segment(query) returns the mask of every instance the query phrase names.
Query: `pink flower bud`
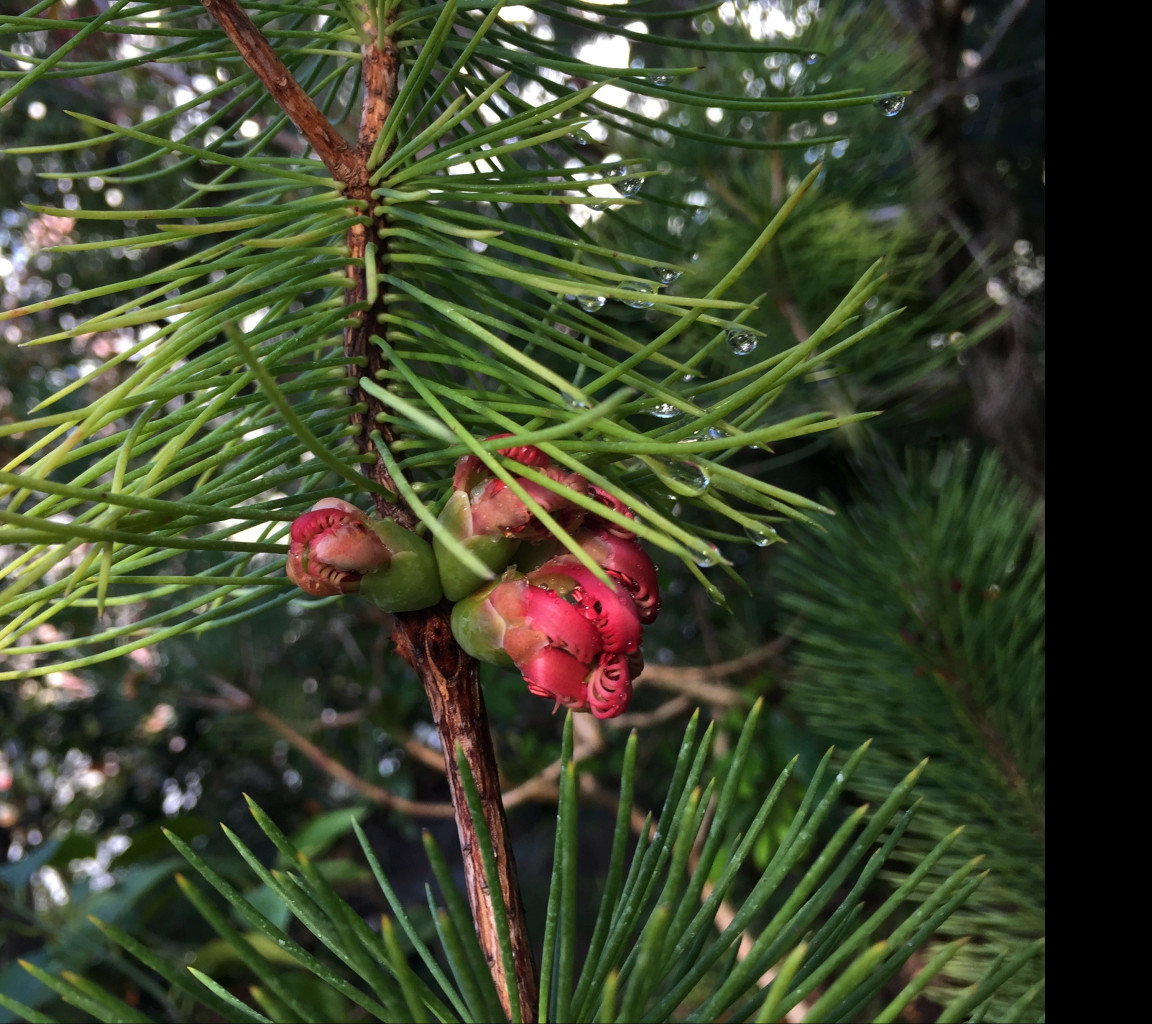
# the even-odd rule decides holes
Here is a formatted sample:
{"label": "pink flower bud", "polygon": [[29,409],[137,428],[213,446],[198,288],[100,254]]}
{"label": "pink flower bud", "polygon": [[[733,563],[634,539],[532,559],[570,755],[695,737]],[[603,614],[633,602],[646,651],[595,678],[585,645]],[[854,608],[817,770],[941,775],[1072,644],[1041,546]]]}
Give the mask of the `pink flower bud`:
{"label": "pink flower bud", "polygon": [[[508,566],[518,542],[540,540],[551,535],[523,500],[501,480],[493,476],[477,456],[464,456],[457,463],[453,479],[453,493],[441,511],[440,520],[450,534],[495,574]],[[451,600],[461,600],[492,576],[484,577],[460,564],[450,547],[437,538],[434,542],[444,594]],[[585,516],[584,510],[571,502],[566,495],[520,476],[516,481],[539,507],[554,517],[565,530],[572,531],[579,527]],[[500,454],[539,471],[563,487],[584,494],[589,486],[582,476],[552,465],[548,456],[533,446],[517,446],[499,450]]]}
{"label": "pink flower bud", "polygon": [[540,586],[525,577],[511,576],[457,603],[452,612],[452,630],[459,644],[473,656],[496,664],[514,664],[523,675],[530,693],[554,699],[555,703],[579,711],[589,711],[587,679],[603,650],[603,638],[596,625],[578,605],[566,599],[577,583],[569,577],[554,574],[547,583],[565,582],[566,587]]}
{"label": "pink flower bud", "polygon": [[317,597],[358,593],[363,575],[390,565],[391,555],[378,535],[372,530],[364,513],[348,502],[333,498],[322,500],[293,522],[290,532],[290,547],[285,571],[291,581],[311,595]]}
{"label": "pink flower bud", "polygon": [[[459,458],[454,472],[453,485],[454,489],[470,492],[489,478],[491,474],[488,468],[478,456],[469,455]],[[499,454],[527,466],[542,469],[550,465],[552,460],[535,446],[525,445],[496,450]],[[496,440],[511,434],[491,435],[487,440]]]}
{"label": "pink flower bud", "polygon": [[558,592],[533,584],[525,578],[512,576],[486,587],[456,604],[452,614],[452,629],[457,640],[466,651],[481,660],[502,664],[512,663],[520,667],[530,662],[545,648],[564,650],[587,668],[603,646],[595,625]]}
{"label": "pink flower bud", "polygon": [[[550,537],[550,531],[537,520],[535,515],[521,499],[501,480],[489,477],[469,492],[473,532],[477,534],[496,534],[523,540]],[[576,529],[584,517],[584,510],[574,505],[565,495],[523,478],[516,478],[517,482],[540,508],[557,517],[566,530]],[[554,466],[547,466],[540,469],[542,473],[567,489],[579,492],[585,491],[588,485],[582,476]]]}
{"label": "pink flower bud", "polygon": [[[621,714],[629,705],[633,679],[643,668],[639,650],[643,625],[656,619],[660,604],[656,568],[630,529],[585,510],[566,495],[523,477],[514,478],[520,489],[570,533],[608,577],[607,581],[560,545],[513,489],[491,474],[479,457],[467,456],[458,461],[453,480],[454,491],[439,517],[453,537],[495,572],[515,561],[502,579],[485,587],[474,572],[456,563],[448,546],[436,540],[440,576],[448,599],[457,601],[452,617],[452,631],[463,648],[479,659],[519,668],[531,693],[552,698],[559,705],[608,718]],[[551,462],[547,455],[531,445],[503,448],[499,454],[534,469],[567,490],[591,497],[618,519],[632,520],[632,511],[616,496]]]}
{"label": "pink flower bud", "polygon": [[509,575],[456,604],[452,614],[452,630],[459,644],[473,656],[493,663],[518,667],[530,692],[577,711],[589,711],[601,718],[614,717],[626,710],[631,696],[631,679],[643,666],[638,650],[641,629],[636,609],[622,584],[615,591],[576,561],[559,565],[554,561],[527,576]]}
{"label": "pink flower bud", "polygon": [[346,501],[333,498],[322,500],[292,523],[286,570],[289,579],[308,593],[317,597],[359,593],[383,610],[393,612],[418,610],[436,603],[442,598],[433,551],[425,540],[391,520],[374,520]]}

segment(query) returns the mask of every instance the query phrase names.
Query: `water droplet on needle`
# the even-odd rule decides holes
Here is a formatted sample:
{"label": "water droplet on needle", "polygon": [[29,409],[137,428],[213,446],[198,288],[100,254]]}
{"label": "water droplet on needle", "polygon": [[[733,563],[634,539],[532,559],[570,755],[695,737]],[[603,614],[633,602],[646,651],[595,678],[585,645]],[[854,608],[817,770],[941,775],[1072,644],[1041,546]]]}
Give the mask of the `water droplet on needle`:
{"label": "water droplet on needle", "polygon": [[732,328],[726,332],[726,341],[733,354],[740,356],[748,355],[756,350],[758,342],[756,336],[749,331]]}
{"label": "water droplet on needle", "polygon": [[889,95],[881,97],[874,101],[874,105],[887,117],[892,117],[898,115],[903,109],[905,105],[905,97],[894,95]]}

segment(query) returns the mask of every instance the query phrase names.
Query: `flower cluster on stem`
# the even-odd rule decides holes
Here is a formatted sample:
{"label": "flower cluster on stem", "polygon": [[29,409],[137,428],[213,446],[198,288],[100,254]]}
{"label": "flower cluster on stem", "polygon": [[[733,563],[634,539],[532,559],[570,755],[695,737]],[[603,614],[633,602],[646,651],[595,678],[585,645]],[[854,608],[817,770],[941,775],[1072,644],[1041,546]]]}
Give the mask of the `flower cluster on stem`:
{"label": "flower cluster on stem", "polygon": [[[347,502],[326,498],[293,524],[287,571],[292,580],[311,594],[361,593],[388,611],[415,610],[445,598],[455,603],[451,619],[454,637],[468,653],[481,660],[519,669],[531,693],[553,700],[555,705],[610,719],[628,708],[634,679],[644,667],[640,650],[643,626],[655,620],[660,604],[656,568],[632,531],[618,522],[633,515],[617,498],[578,475],[554,464],[546,454],[530,445],[499,450],[502,456],[533,469],[558,485],[555,490],[522,476],[514,478],[518,488],[568,532],[598,570],[560,544],[516,490],[491,473],[480,458],[466,455],[457,462],[451,494],[439,518],[448,532],[498,578],[483,578],[455,558],[451,546],[437,541],[431,545],[392,522],[372,520]],[[611,519],[591,512],[568,495],[586,496],[620,515]]]}

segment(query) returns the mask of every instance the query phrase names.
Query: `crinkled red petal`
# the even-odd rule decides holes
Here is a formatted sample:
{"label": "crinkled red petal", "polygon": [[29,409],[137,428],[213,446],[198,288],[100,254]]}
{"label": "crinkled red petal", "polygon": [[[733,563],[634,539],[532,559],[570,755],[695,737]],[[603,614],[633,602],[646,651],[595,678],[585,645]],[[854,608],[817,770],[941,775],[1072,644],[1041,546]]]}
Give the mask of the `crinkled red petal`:
{"label": "crinkled red petal", "polygon": [[[485,477],[491,477],[490,470],[478,456],[468,455],[458,459],[454,472],[453,483],[454,489],[469,492],[482,483]],[[499,449],[498,453],[522,464],[539,468],[547,468],[551,463],[551,458],[534,446],[526,445]],[[513,435],[506,433],[491,436],[487,440],[494,440]]]}
{"label": "crinkled red petal", "polygon": [[[507,448],[498,449],[498,453],[521,464],[538,468],[544,468],[552,464],[549,456],[535,446],[529,445],[521,445]],[[489,440],[495,440],[504,437],[512,436],[509,432],[490,436]]]}
{"label": "crinkled red petal", "polygon": [[565,651],[555,648],[545,648],[531,659],[518,666],[523,674],[529,691],[535,695],[555,699],[557,708],[561,705],[579,711],[588,709],[587,690],[585,680],[590,667]]}
{"label": "crinkled red petal", "polygon": [[524,623],[546,635],[549,645],[570,651],[577,659],[587,664],[604,648],[604,639],[597,627],[578,606],[571,604],[559,593],[543,587],[528,585],[525,594],[527,605]]}
{"label": "crinkled red petal", "polygon": [[305,544],[324,530],[330,527],[340,514],[337,510],[329,508],[308,510],[291,523],[290,538],[292,543],[299,544]]}
{"label": "crinkled red petal", "polygon": [[[620,499],[616,496],[596,485],[592,484],[589,488],[589,493],[597,502],[630,519],[634,519],[634,515],[630,508]],[[634,538],[634,533],[626,528],[606,519],[599,519],[600,528],[618,537],[625,538]]]}
{"label": "crinkled red petal", "polygon": [[631,596],[642,623],[649,624],[656,619],[661,605],[656,566],[635,538],[625,538],[606,529],[593,528],[585,531],[577,539],[581,545],[607,572],[612,578],[623,582]]}
{"label": "crinkled red petal", "polygon": [[641,638],[642,628],[636,607],[625,585],[610,586],[599,579],[587,568],[569,554],[552,559],[528,578],[535,578],[553,573],[561,573],[573,580],[572,597],[581,613],[595,626],[606,652],[627,653],[638,649]]}
{"label": "crinkled red petal", "polygon": [[597,661],[587,679],[587,699],[590,710],[599,719],[613,718],[624,712],[629,705],[632,692],[631,675],[628,658],[618,653],[604,653]]}

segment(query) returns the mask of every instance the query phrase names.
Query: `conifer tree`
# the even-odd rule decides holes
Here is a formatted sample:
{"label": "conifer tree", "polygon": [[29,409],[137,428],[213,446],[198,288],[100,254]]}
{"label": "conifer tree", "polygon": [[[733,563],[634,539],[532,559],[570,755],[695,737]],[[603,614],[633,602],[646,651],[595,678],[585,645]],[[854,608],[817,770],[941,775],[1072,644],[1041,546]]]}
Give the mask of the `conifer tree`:
{"label": "conifer tree", "polygon": [[[577,778],[574,711],[608,721],[626,711],[663,590],[678,580],[727,607],[741,600],[737,549],[757,551],[810,530],[830,509],[775,470],[770,456],[841,435],[865,451],[871,418],[994,332],[1005,318],[969,270],[923,301],[918,292],[963,246],[945,233],[883,232],[836,174],[862,138],[858,170],[884,163],[869,146],[905,105],[909,55],[888,53],[892,81],[851,81],[850,51],[884,43],[885,19],[797,4],[783,36],[763,4],[664,10],[647,3],[488,4],[375,2],[168,5],[38,5],[0,21],[8,35],[0,109],[70,118],[72,137],[28,144],[5,129],[5,159],[38,161],[52,181],[97,180],[104,201],[28,208],[48,244],[121,258],[104,279],[5,304],[15,340],[105,347],[22,418],[3,426],[0,680],[84,674],[152,644],[217,631],[274,611],[320,617],[366,597],[386,618],[395,650],[422,685],[437,731],[464,863],[466,909],[434,844],[427,849],[444,904],[424,925],[399,900],[361,825],[345,819],[392,912],[375,931],[347,904],[306,849],[249,800],[255,833],[281,857],[272,871],[238,834],[227,837],[273,904],[252,901],[236,880],[175,834],[170,840],[196,875],[180,889],[255,981],[240,992],[197,967],[185,974],[112,920],[98,925],[161,1012],[245,1020],[366,1015],[371,1019],[670,1019],[781,1019],[796,1006],[811,1019],[892,1019],[935,978],[971,984],[938,997],[948,1020],[1006,1007],[1011,1019],[1036,1019],[1041,901],[1009,950],[952,974],[964,939],[942,927],[980,886],[975,850],[952,858],[953,822],[914,826],[913,787],[923,770],[902,749],[871,772],[863,733],[816,765],[790,817],[777,807],[792,767],[767,779],[753,754],[761,704],[753,704],[729,754],[713,749],[714,727],[688,723],[657,820],[643,824],[628,860],[638,741],[625,746],[610,868],[584,963],[576,968]],[[529,935],[481,678],[565,704],[552,877],[543,936]],[[1020,548],[1023,689],[979,691],[973,699],[1036,705],[1039,563],[1025,558],[1026,504],[1013,496],[997,558]],[[29,965],[29,975],[97,1019],[145,1019],[115,984]],[[1042,816],[1042,718],[1005,748],[1021,777],[1018,805]],[[109,83],[142,69],[167,83],[160,104],[130,117],[103,109]],[[946,507],[1000,502],[987,468]],[[863,618],[839,638],[801,633],[801,650],[849,649]],[[631,55],[613,64],[589,43],[591,27]],[[797,569],[784,569],[796,610],[814,612]],[[725,72],[751,54],[760,66],[735,89]],[[782,827],[763,864],[755,851],[773,820]],[[826,688],[838,679],[809,654],[804,665]],[[81,632],[45,640],[51,623],[80,621]],[[766,784],[753,802],[738,797],[750,774]],[[3,1006],[31,1020],[39,1011],[4,994]],[[836,253],[834,265],[805,266],[811,252]],[[821,607],[815,625],[831,630],[835,610]],[[854,791],[876,803],[849,811]],[[873,885],[899,864],[883,896]],[[821,703],[816,683],[795,698]],[[883,550],[901,554],[898,529]]]}

